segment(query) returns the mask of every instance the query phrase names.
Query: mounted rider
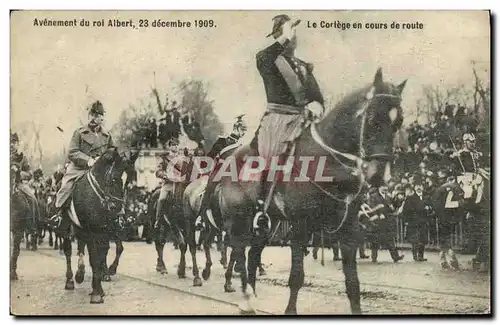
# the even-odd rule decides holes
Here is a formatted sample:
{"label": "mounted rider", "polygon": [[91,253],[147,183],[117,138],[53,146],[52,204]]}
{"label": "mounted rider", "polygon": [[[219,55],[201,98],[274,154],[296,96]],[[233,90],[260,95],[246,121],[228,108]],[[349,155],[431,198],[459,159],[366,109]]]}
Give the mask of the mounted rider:
{"label": "mounted rider", "polygon": [[32,232],[36,232],[36,225],[35,221],[38,217],[38,203],[33,188],[28,184],[32,176],[31,168],[25,155],[18,150],[19,144],[19,138],[17,133],[12,133],[10,139],[10,164],[11,168],[16,174],[15,185],[20,192],[23,193],[31,206],[34,213],[33,217],[27,219],[29,223],[28,227]]}
{"label": "mounted rider", "polygon": [[[315,120],[321,118],[324,112],[324,99],[313,73],[313,65],[296,58],[294,53],[297,45],[297,38],[295,34],[295,28],[301,21],[293,22],[288,15],[279,15],[273,18],[274,23],[272,31],[267,37],[272,36],[274,40],[273,44],[257,53],[256,58],[257,68],[263,80],[267,99],[267,109],[262,119],[251,145],[268,162],[274,156],[285,156],[293,154],[293,144],[301,134],[308,120]],[[268,188],[265,175],[261,179],[261,199],[259,203],[263,209],[256,214],[265,214],[268,205],[273,194]]]}
{"label": "mounted rider", "polygon": [[[159,221],[162,214],[163,208],[166,201],[169,195],[173,195],[175,191],[176,185],[176,180],[170,178],[169,171],[169,165],[173,160],[179,153],[178,146],[178,142],[172,139],[168,145],[168,151],[162,156],[162,160],[158,165],[155,175],[163,181],[160,192],[156,208],[156,215],[155,228],[159,225]],[[174,167],[174,169],[170,171],[180,176],[180,169]]]}
{"label": "mounted rider", "polygon": [[61,185],[56,195],[56,207],[57,211],[52,220],[58,223],[60,228],[63,228],[60,222],[68,219],[63,217],[63,212],[71,200],[67,200],[71,197],[76,181],[86,173],[94,164],[98,157],[104,153],[109,148],[113,146],[113,141],[111,135],[106,131],[102,127],[105,111],[103,105],[100,101],[96,101],[90,106],[88,115],[89,119],[88,124],[79,128],[74,132],[69,145],[68,158],[69,162],[64,175],[61,181]]}
{"label": "mounted rider", "polygon": [[208,179],[207,185],[204,192],[198,215],[202,216],[209,207],[210,200],[217,183],[213,181],[222,161],[221,155],[241,145],[240,140],[245,134],[247,130],[247,126],[243,118],[244,114],[237,117],[237,120],[234,124],[232,133],[226,137],[219,137],[214,144],[211,149],[207,154],[207,156],[216,161]]}

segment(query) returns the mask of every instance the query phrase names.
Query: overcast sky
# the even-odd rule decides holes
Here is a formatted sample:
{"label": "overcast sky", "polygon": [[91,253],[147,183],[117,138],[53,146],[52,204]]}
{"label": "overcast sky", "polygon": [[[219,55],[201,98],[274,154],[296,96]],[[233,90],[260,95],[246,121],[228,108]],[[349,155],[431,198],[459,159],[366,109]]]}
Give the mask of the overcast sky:
{"label": "overcast sky", "polygon": [[[101,99],[107,111],[106,126],[111,127],[123,109],[149,95],[155,70],[157,87],[162,94],[175,82],[190,77],[200,78],[210,83],[210,95],[215,102],[216,112],[229,131],[236,115],[246,113],[251,132],[255,129],[265,108],[265,96],[262,82],[255,65],[255,53],[270,42],[264,37],[271,31],[271,18],[278,12],[267,11],[177,12],[14,12],[11,22],[11,68],[12,130],[32,119],[41,125],[41,140],[47,153],[59,151],[67,143],[74,129],[80,125],[79,119],[86,120],[85,106],[93,99]],[[299,11],[286,13],[302,21],[297,30],[299,42],[297,56],[315,65],[314,72],[326,97],[336,97],[371,82],[377,68],[382,67],[386,79],[398,83],[408,78],[403,105],[408,115],[414,110],[416,101],[420,97],[422,84],[451,85],[472,80],[471,60],[476,60],[489,67],[490,59],[490,28],[488,12],[395,12],[369,12]],[[183,20],[214,19],[217,28],[88,28],[39,27],[32,24],[35,18],[105,20],[114,18],[139,20],[144,19]],[[422,22],[425,28],[421,30],[360,30],[315,29],[307,28],[307,21],[320,23],[321,20],[351,22]],[[58,133],[55,126],[60,126],[66,131],[65,135]]]}

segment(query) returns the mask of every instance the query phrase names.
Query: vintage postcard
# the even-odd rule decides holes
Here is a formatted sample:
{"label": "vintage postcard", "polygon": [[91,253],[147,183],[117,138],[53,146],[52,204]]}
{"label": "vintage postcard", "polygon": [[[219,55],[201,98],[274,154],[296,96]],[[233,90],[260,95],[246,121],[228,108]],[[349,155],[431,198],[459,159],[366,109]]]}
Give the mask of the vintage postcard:
{"label": "vintage postcard", "polygon": [[491,129],[491,17],[489,11],[40,11],[18,10],[10,13],[11,42],[10,199],[10,309],[12,315],[182,315],[411,315],[430,314],[491,315],[491,200],[490,195]]}

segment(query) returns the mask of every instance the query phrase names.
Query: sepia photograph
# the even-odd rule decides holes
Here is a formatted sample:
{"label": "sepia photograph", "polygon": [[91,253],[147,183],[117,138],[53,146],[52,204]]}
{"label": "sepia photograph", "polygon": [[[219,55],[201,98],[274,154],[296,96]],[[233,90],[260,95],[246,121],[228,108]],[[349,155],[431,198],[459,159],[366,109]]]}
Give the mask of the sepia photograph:
{"label": "sepia photograph", "polygon": [[491,123],[492,16],[489,10],[36,10],[10,10],[10,38],[10,316],[146,316],[409,315],[492,316],[492,277]]}

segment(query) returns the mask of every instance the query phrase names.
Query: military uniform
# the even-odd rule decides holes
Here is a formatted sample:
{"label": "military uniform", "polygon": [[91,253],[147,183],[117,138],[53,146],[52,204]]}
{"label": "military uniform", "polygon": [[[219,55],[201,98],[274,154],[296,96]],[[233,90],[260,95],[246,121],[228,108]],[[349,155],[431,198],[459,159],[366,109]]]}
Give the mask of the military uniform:
{"label": "military uniform", "polygon": [[257,149],[260,155],[265,158],[270,158],[285,153],[288,148],[288,144],[294,141],[300,136],[304,119],[303,115],[306,105],[312,102],[317,102],[323,106],[324,100],[321,92],[313,73],[313,65],[293,57],[283,55],[289,39],[283,45],[277,41],[261,51],[256,56],[257,68],[263,80],[267,101],[267,109],[262,119],[253,142],[253,147]]}
{"label": "military uniform", "polygon": [[[176,151],[170,151],[168,155],[163,157],[161,161],[158,165],[155,175],[159,178],[163,180],[163,183],[160,190],[160,194],[158,200],[156,212],[156,220],[158,221],[161,215],[163,208],[165,202],[169,195],[173,195],[176,190],[176,185],[177,181],[181,179],[184,170],[185,170],[184,166],[179,167],[177,163],[176,166],[171,166],[171,171],[168,170],[170,162],[174,159],[177,153]],[[168,172],[173,173],[175,178],[171,179],[168,174]]]}
{"label": "military uniform", "polygon": [[[70,142],[68,153],[68,160],[70,161],[62,178],[60,188],[56,196],[56,208],[59,210],[66,202],[72,193],[75,182],[91,168],[88,165],[90,159],[95,159],[107,151],[106,150],[114,145],[111,135],[107,132],[103,130],[101,126],[94,124],[92,121],[88,124],[79,128],[74,132]],[[104,114],[104,108],[100,102],[97,101],[91,105],[90,114]]]}
{"label": "military uniform", "polygon": [[451,248],[451,236],[454,231],[456,225],[462,218],[464,214],[463,207],[463,200],[464,192],[456,182],[447,182],[436,188],[431,199],[433,207],[438,219],[439,239],[439,243],[441,250],[446,250]]}
{"label": "military uniform", "polygon": [[211,196],[217,184],[213,180],[217,172],[220,167],[220,156],[239,145],[240,136],[233,132],[229,136],[225,137],[219,137],[216,141],[207,155],[215,161],[215,166],[210,173],[201,204],[200,205],[199,215],[202,215],[207,208],[208,208]]}
{"label": "military uniform", "polygon": [[366,226],[366,236],[367,240],[371,245],[371,257],[373,262],[377,262],[378,254],[378,250],[382,248],[387,248],[394,262],[404,259],[404,255],[399,256],[394,240],[396,227],[393,208],[387,198],[383,197],[378,190],[372,189],[368,196],[366,203],[360,213],[360,223]]}

